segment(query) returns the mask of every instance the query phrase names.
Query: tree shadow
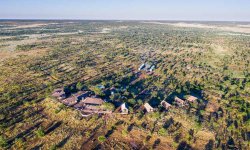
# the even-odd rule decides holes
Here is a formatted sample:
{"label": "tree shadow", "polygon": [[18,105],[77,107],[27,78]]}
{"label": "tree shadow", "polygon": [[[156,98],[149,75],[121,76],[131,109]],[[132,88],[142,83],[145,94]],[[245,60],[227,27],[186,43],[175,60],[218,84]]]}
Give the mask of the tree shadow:
{"label": "tree shadow", "polygon": [[130,124],[127,128],[127,130],[128,132],[132,131],[133,127],[134,127],[134,123]]}
{"label": "tree shadow", "polygon": [[32,150],[41,150],[41,149],[44,144],[41,144],[37,145],[34,147],[30,149]]}
{"label": "tree shadow", "polygon": [[20,133],[14,137],[13,137],[10,139],[8,141],[9,145],[10,143],[11,145],[16,138],[21,138],[26,136],[30,136],[28,135],[32,134],[32,131],[37,128],[39,127],[42,122],[40,122],[36,124],[23,132]]}
{"label": "tree shadow", "polygon": [[[15,116],[11,117],[11,119],[9,119],[7,124],[9,125],[7,126],[11,126],[14,125],[23,121],[24,116],[21,114],[17,117],[13,117]],[[25,116],[25,118],[29,118],[36,115],[37,114],[38,114],[44,110],[42,109],[35,111],[30,114],[27,116]]]}
{"label": "tree shadow", "polygon": [[146,141],[149,141],[150,140],[152,136],[148,135],[146,138]]}
{"label": "tree shadow", "polygon": [[116,122],[115,125],[116,126],[123,124],[125,122],[122,120],[120,120]]}
{"label": "tree shadow", "polygon": [[188,142],[182,141],[177,148],[177,150],[192,150],[192,147],[188,144],[186,143]]}
{"label": "tree shadow", "polygon": [[105,136],[107,138],[114,133],[114,132],[116,128],[114,127],[112,127],[111,130],[109,130]]}
{"label": "tree shadow", "polygon": [[159,139],[155,140],[155,141],[153,145],[153,149],[156,149],[160,143],[161,141],[162,140]]}
{"label": "tree shadow", "polygon": [[50,126],[45,132],[45,134],[48,134],[60,126],[62,123],[63,122],[59,121],[55,123]]}
{"label": "tree shadow", "polygon": [[94,132],[101,128],[102,126],[102,124],[100,124],[96,126],[93,130],[93,132]]}
{"label": "tree shadow", "polygon": [[148,128],[148,124],[145,122],[144,122],[141,124],[142,128],[147,129]]}
{"label": "tree shadow", "polygon": [[214,142],[213,140],[209,140],[209,141],[205,146],[205,150],[213,150]]}
{"label": "tree shadow", "polygon": [[88,143],[91,139],[95,137],[96,133],[93,133],[87,140],[83,142],[80,149],[84,149],[84,145]]}
{"label": "tree shadow", "polygon": [[65,145],[72,135],[71,134],[69,135],[56,145],[57,148],[61,148]]}
{"label": "tree shadow", "polygon": [[165,123],[163,127],[166,129],[168,129],[174,122],[173,118],[172,117],[168,119]]}
{"label": "tree shadow", "polygon": [[100,144],[99,144],[94,148],[92,149],[95,150],[101,150],[102,149],[102,145]]}

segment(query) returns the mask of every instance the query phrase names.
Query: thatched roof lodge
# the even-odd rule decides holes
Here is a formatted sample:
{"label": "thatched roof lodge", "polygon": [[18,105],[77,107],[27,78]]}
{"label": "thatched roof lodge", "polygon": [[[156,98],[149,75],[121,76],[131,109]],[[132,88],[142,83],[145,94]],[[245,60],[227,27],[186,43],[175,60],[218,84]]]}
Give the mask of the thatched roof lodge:
{"label": "thatched roof lodge", "polygon": [[167,111],[171,106],[171,104],[170,104],[163,100],[161,103],[161,104]]}
{"label": "thatched roof lodge", "polygon": [[191,95],[187,97],[189,98],[185,99],[190,102],[193,102],[197,100],[198,98],[194,96]]}
{"label": "thatched roof lodge", "polygon": [[[103,109],[102,105],[105,103],[104,100],[103,100],[100,98],[90,97],[88,97],[86,98],[79,103],[83,106],[81,109],[82,112],[87,113],[97,113],[101,114],[106,113],[112,113],[112,111]],[[73,106],[76,107],[78,106]]]}
{"label": "thatched roof lodge", "polygon": [[176,104],[181,107],[183,107],[185,105],[185,101],[181,99],[176,96],[175,99]]}
{"label": "thatched roof lodge", "polygon": [[77,103],[77,99],[74,97],[72,96],[70,97],[63,100],[62,99],[62,103],[68,106],[73,106]]}
{"label": "thatched roof lodge", "polygon": [[150,103],[146,103],[145,102],[144,107],[147,112],[153,112],[154,110],[155,109],[148,104]]}
{"label": "thatched roof lodge", "polygon": [[59,100],[65,99],[66,97],[66,95],[63,88],[57,88],[59,89],[55,89],[52,94],[52,97],[54,97],[58,99]]}
{"label": "thatched roof lodge", "polygon": [[85,98],[82,102],[83,103],[86,105],[92,105],[99,106],[103,104],[104,102],[105,101],[100,98],[89,97]]}
{"label": "thatched roof lodge", "polygon": [[128,114],[128,110],[129,111],[127,106],[126,103],[123,103],[121,106],[121,114]]}

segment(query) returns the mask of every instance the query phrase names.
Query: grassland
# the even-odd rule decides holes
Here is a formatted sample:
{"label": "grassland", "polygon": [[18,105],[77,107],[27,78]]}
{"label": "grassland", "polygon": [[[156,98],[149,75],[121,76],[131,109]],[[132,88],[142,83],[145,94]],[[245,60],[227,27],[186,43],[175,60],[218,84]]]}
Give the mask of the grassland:
{"label": "grassland", "polygon": [[[1,149],[154,149],[249,149],[250,144],[250,37],[248,32],[243,33],[236,30],[214,30],[207,28],[171,25],[171,23],[150,23],[131,21],[120,22],[112,21],[2,21],[0,28],[0,142]],[[128,103],[131,113],[127,115],[114,114],[99,116],[95,115],[88,118],[82,118],[78,111],[63,105],[50,96],[54,88],[61,87],[67,87],[74,91],[78,82],[83,84],[85,89],[91,89],[97,85],[101,84],[108,88],[113,87],[125,89],[112,96],[99,93],[101,97],[109,99]],[[173,100],[174,96],[181,96],[191,94],[199,97],[198,101],[184,108],[180,108],[174,105]],[[139,77],[134,73],[143,61],[156,63],[156,69],[152,75],[143,72]],[[154,107],[159,108],[157,112],[145,114],[141,111],[140,106],[147,101]],[[161,111],[159,103],[163,100],[173,104],[173,108],[166,112]],[[219,28],[248,28],[243,24],[231,25],[221,23]],[[147,94],[141,94],[142,91],[148,91]],[[207,22],[204,26],[209,26]]]}

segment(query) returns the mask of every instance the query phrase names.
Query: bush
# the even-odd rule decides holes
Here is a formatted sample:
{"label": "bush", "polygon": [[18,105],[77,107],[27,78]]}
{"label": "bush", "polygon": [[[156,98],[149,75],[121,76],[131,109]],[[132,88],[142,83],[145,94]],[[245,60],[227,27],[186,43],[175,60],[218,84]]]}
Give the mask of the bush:
{"label": "bush", "polygon": [[8,145],[7,141],[4,137],[0,136],[0,147],[2,147],[3,148],[8,146]]}
{"label": "bush", "polygon": [[80,82],[79,81],[76,85],[77,90],[80,90],[78,91],[82,90],[83,86],[84,85]]}
{"label": "bush", "polygon": [[128,131],[126,130],[122,130],[122,136],[127,136],[128,135]]}
{"label": "bush", "polygon": [[23,139],[22,138],[19,138],[15,139],[15,148],[18,149],[24,149],[25,143]]}
{"label": "bush", "polygon": [[115,108],[115,106],[111,103],[104,103],[102,107],[107,110],[109,110],[113,111]]}
{"label": "bush", "polygon": [[45,136],[45,133],[43,129],[41,128],[40,128],[36,131],[36,135],[39,137],[41,137]]}
{"label": "bush", "polygon": [[57,149],[57,145],[52,145],[50,148],[50,150],[56,150]]}
{"label": "bush", "polygon": [[158,134],[161,136],[165,136],[167,133],[166,129],[162,128],[160,130],[159,128]]}
{"label": "bush", "polygon": [[99,142],[103,143],[106,139],[104,136],[99,136],[98,139]]}
{"label": "bush", "polygon": [[161,116],[162,115],[158,112],[154,112],[149,114],[150,118],[155,119],[159,119]]}

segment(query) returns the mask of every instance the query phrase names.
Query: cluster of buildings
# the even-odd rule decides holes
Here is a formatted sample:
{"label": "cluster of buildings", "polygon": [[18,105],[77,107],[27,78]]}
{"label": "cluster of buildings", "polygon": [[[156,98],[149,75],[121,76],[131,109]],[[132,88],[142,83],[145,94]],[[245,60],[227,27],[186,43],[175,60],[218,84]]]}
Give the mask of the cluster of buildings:
{"label": "cluster of buildings", "polygon": [[[149,112],[153,112],[157,110],[157,108],[153,108],[149,103],[145,103],[143,106],[145,111],[149,113]],[[166,111],[170,109],[172,105],[167,102],[163,100],[160,104]]]}
{"label": "cluster of buildings", "polygon": [[[81,111],[82,115],[84,116],[88,116],[92,114],[108,114],[113,113],[112,110],[109,110],[104,107],[102,107],[106,102],[106,101],[102,99],[97,97],[90,91],[80,91],[67,97],[65,92],[63,88],[58,88],[60,89],[55,89],[52,94],[52,96],[62,103],[70,107],[72,107],[80,111]],[[184,100],[176,96],[174,99],[174,104],[175,104],[180,107],[182,107],[189,103],[195,102],[198,98],[190,95],[191,96],[187,96]],[[130,112],[126,103],[122,103],[117,109],[120,114],[127,114]],[[157,109],[152,107],[149,103],[145,103],[143,106],[144,111],[150,113],[148,112],[153,112],[157,110]],[[168,110],[173,106],[169,103],[163,100],[160,104],[163,109]]]}
{"label": "cluster of buildings", "polygon": [[188,104],[188,103],[192,103],[196,101],[198,98],[194,96],[190,95],[188,96],[186,97],[188,98],[182,99],[176,96],[174,100],[175,103],[180,107],[182,107]]}
{"label": "cluster of buildings", "polygon": [[[191,95],[187,96],[187,98],[183,99],[182,99],[176,96],[175,96],[174,100],[174,104],[175,104],[179,107],[183,107],[189,103],[191,103],[195,102],[198,98],[194,96]],[[163,109],[168,110],[173,106],[169,103],[163,100],[160,104]],[[144,106],[144,107],[147,113],[148,112],[152,112],[156,111],[156,108],[153,108],[149,103],[145,103]]]}
{"label": "cluster of buildings", "polygon": [[[112,110],[109,110],[102,106],[106,103],[106,101],[100,98],[98,98],[94,95],[93,95],[91,91],[80,91],[67,97],[66,98],[66,94],[63,88],[58,88],[60,89],[55,89],[52,94],[52,97],[56,98],[59,101],[67,106],[72,107],[80,111],[82,111],[81,112],[83,116],[87,116],[93,114],[103,114],[112,113]],[[126,104],[124,102],[120,107],[120,113],[123,114],[127,114],[128,112],[128,108]]]}
{"label": "cluster of buildings", "polygon": [[153,72],[154,71],[156,66],[154,64],[150,65],[149,63],[143,63],[143,65],[142,63],[138,69],[139,71],[143,70],[147,72]]}

